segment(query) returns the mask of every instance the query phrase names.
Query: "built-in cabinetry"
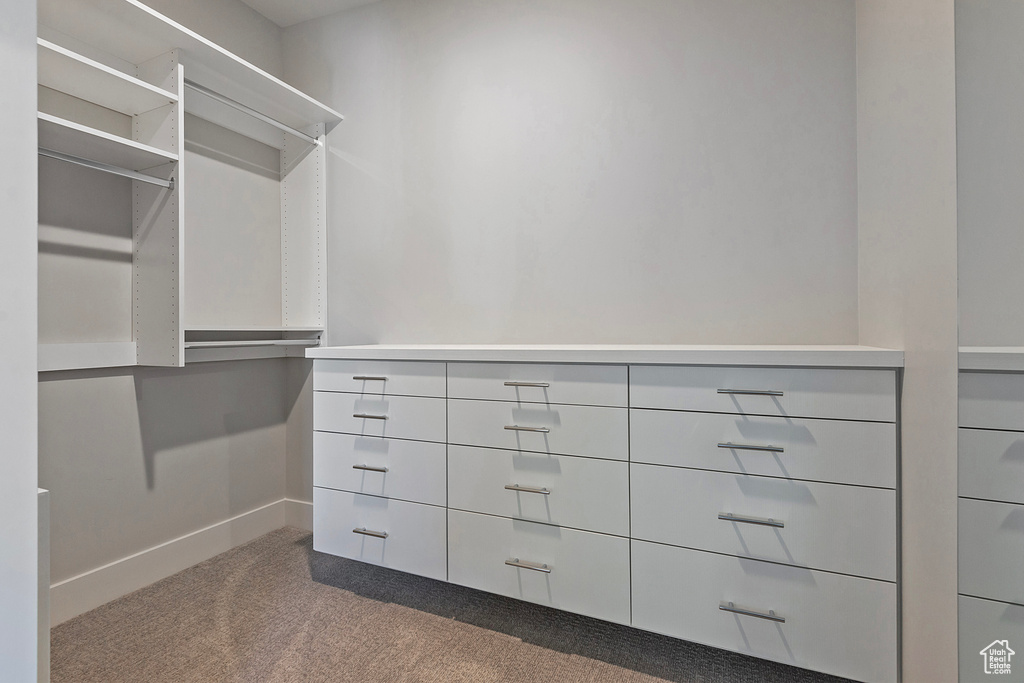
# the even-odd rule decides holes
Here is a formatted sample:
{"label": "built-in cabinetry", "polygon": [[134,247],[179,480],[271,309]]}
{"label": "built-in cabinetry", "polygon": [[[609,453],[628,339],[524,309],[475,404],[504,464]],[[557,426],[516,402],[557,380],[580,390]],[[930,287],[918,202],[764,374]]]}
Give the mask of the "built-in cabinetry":
{"label": "built-in cabinetry", "polygon": [[[179,366],[189,361],[301,354],[302,348],[319,343],[325,316],[325,134],[342,119],[338,113],[135,0],[40,0],[38,49],[40,181],[40,300],[40,370],[131,365]],[[99,171],[113,179],[96,180]]]}
{"label": "built-in cabinetry", "polygon": [[1024,486],[1024,348],[964,348],[960,354],[959,399],[959,498],[958,513],[959,653],[961,681],[979,680],[985,672],[999,674],[1001,680],[1024,681],[1024,667],[1016,663],[1024,660]]}
{"label": "built-in cabinetry", "polygon": [[318,550],[756,656],[862,680],[891,681],[898,679],[897,375],[902,353],[875,349],[816,350],[625,347],[614,348],[340,347],[306,351],[314,362],[314,547]]}

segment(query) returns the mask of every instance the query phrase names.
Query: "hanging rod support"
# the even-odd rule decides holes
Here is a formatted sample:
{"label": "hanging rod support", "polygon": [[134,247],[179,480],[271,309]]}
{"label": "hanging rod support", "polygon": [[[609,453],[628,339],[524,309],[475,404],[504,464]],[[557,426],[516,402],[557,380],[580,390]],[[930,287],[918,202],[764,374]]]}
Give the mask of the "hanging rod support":
{"label": "hanging rod support", "polygon": [[272,126],[295,136],[313,145],[322,145],[321,141],[307,134],[236,101],[185,78],[185,86],[225,105],[235,109]]}
{"label": "hanging rod support", "polygon": [[173,179],[168,180],[159,178],[120,167],[66,154],[45,148],[39,146],[38,151],[40,155],[93,169],[170,189],[174,187]]}

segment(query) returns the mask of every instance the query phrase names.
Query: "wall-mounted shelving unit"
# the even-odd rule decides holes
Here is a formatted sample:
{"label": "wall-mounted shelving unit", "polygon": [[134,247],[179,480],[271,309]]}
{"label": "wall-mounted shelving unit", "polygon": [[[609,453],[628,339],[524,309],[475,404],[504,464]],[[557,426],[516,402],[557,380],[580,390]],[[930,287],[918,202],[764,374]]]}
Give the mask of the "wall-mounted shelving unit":
{"label": "wall-mounted shelving unit", "polygon": [[[324,328],[325,266],[324,136],[343,119],[339,113],[136,0],[39,0],[39,84],[49,92],[48,109],[39,113],[41,154],[105,171],[125,170],[131,181],[133,251],[131,311],[132,338],[75,339],[73,335],[40,347],[40,370],[49,370],[138,365],[180,366],[188,362],[301,355],[305,347],[318,345]],[[91,119],[75,120],[83,104],[125,117],[124,126],[95,127]]]}

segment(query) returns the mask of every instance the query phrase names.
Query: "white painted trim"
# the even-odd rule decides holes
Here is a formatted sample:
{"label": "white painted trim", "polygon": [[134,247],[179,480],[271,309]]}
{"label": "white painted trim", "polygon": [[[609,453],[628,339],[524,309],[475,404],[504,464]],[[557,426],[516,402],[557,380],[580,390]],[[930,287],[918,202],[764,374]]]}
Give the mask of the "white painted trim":
{"label": "white painted trim", "polygon": [[286,507],[286,525],[308,531],[312,531],[313,517],[313,505],[311,501],[301,501],[290,499],[285,499]]}
{"label": "white painted trim", "polygon": [[299,502],[282,499],[113,562],[51,585],[50,596],[50,613],[51,625],[56,625],[117,598],[144,587],[286,525],[289,519],[302,517]]}
{"label": "white painted trim", "polygon": [[37,650],[38,654],[37,671],[37,683],[50,683],[50,623],[49,619],[50,603],[50,491],[39,488],[38,493],[38,585]]}

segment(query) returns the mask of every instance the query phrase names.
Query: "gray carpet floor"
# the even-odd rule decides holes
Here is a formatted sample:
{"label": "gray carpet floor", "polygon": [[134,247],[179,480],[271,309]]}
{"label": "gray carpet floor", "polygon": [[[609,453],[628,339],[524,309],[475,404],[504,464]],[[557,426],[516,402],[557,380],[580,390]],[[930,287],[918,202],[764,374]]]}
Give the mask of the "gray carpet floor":
{"label": "gray carpet floor", "polygon": [[286,527],[55,627],[51,631],[52,682],[307,682],[484,683],[509,681],[538,683],[772,681],[791,683],[840,680],[799,669],[722,651],[584,617],[314,552],[310,533]]}

